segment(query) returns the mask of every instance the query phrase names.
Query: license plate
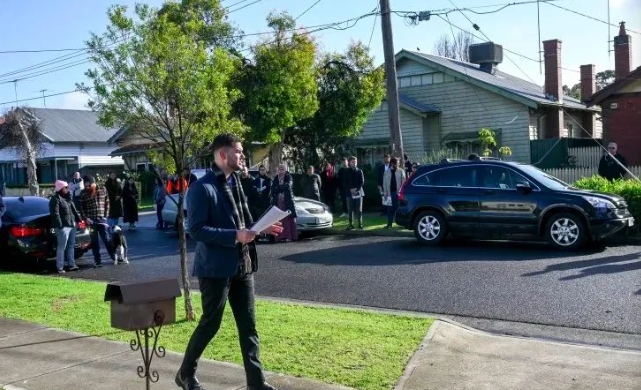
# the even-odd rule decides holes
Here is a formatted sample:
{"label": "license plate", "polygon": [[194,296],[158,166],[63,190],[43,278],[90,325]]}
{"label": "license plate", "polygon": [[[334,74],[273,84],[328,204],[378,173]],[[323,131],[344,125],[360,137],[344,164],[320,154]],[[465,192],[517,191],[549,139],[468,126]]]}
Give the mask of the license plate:
{"label": "license plate", "polygon": [[634,218],[630,218],[628,221],[628,226],[634,226]]}

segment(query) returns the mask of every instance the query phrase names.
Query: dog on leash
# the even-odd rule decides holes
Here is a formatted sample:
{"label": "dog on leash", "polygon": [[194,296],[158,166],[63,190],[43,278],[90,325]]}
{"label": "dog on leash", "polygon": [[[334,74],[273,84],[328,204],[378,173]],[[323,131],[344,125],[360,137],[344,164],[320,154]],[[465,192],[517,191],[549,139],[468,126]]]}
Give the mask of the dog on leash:
{"label": "dog on leash", "polygon": [[111,236],[111,244],[114,249],[115,256],[115,260],[114,264],[129,264],[128,260],[127,255],[128,248],[126,238],[120,226],[116,225],[113,229]]}

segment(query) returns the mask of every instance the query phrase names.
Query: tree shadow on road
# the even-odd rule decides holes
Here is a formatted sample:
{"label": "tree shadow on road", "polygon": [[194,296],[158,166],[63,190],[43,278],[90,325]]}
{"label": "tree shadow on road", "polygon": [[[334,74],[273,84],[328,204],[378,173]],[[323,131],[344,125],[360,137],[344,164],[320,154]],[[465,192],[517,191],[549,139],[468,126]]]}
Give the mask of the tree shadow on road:
{"label": "tree shadow on road", "polygon": [[497,262],[531,260],[544,260],[553,258],[574,257],[576,253],[560,252],[540,243],[516,242],[503,242],[448,240],[443,245],[435,247],[424,246],[411,239],[391,238],[375,242],[361,243],[347,241],[340,245],[336,245],[326,249],[316,249],[304,252],[283,256],[282,260],[298,263],[357,266],[365,265],[370,266],[376,266],[406,264],[421,264],[451,262],[478,261],[493,261]]}
{"label": "tree shadow on road", "polygon": [[[578,274],[561,277],[559,280],[564,281],[568,281],[601,274],[612,274],[631,271],[641,270],[641,259],[640,254],[638,251],[637,253],[620,256],[615,256],[603,259],[604,260],[610,260],[603,265],[591,267],[580,270]],[[606,264],[609,263],[630,261],[631,260],[638,260],[634,262],[629,262],[622,264]]]}
{"label": "tree shadow on road", "polygon": [[575,269],[595,267],[601,268],[608,264],[640,259],[639,258],[640,252],[627,254],[582,260],[560,263],[547,266],[544,270],[523,274],[524,277],[536,276],[557,271],[567,271]]}

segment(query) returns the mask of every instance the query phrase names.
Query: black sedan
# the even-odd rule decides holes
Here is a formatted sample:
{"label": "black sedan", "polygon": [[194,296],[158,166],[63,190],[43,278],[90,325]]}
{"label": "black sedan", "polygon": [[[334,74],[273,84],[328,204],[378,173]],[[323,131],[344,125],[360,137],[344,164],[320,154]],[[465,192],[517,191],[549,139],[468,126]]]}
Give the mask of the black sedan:
{"label": "black sedan", "polygon": [[[56,236],[51,226],[51,219],[49,211],[49,200],[45,198],[30,196],[24,197],[7,197],[3,198],[7,210],[2,217],[2,226],[0,230],[0,251],[2,260],[13,263],[19,261],[39,262],[55,257],[57,245]],[[75,257],[79,258],[90,249],[90,241],[89,230],[84,221],[77,226]]]}

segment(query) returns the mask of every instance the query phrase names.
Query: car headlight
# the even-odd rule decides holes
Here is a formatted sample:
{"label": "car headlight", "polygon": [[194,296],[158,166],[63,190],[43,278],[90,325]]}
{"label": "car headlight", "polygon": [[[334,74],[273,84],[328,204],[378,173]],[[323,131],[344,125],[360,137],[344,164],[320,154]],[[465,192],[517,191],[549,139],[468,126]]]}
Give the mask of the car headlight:
{"label": "car headlight", "polygon": [[306,209],[302,208],[296,207],[296,214],[299,215],[308,215],[310,214]]}
{"label": "car headlight", "polygon": [[586,196],[587,197],[582,197],[591,204],[594,208],[599,209],[615,209],[616,207],[613,203],[603,198]]}

